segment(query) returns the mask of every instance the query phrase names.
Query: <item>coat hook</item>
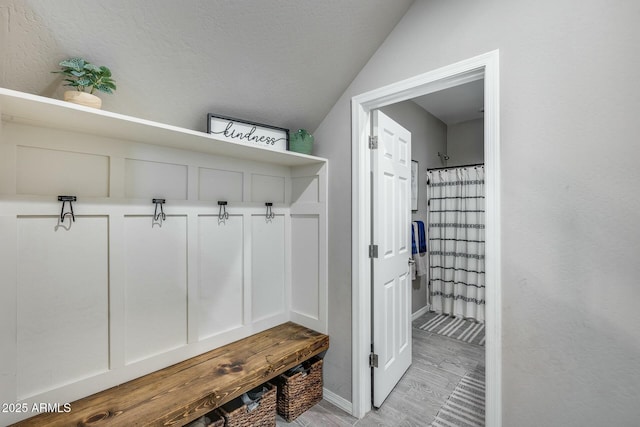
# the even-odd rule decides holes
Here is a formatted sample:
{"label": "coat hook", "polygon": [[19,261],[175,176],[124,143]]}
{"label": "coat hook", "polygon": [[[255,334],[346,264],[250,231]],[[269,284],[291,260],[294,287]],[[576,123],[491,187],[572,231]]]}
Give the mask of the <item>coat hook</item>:
{"label": "coat hook", "polygon": [[226,210],[227,201],[218,201],[219,209],[219,213],[218,217],[220,221],[226,220],[229,218],[229,214]]}
{"label": "coat hook", "polygon": [[266,219],[271,219],[275,218],[275,215],[272,210],[273,203],[267,202],[266,204],[265,202],[266,208]]}
{"label": "coat hook", "polygon": [[[67,196],[59,195],[58,197],[58,201],[62,201],[62,205],[60,217],[60,222],[63,223],[66,216],[70,216],[73,223],[74,221],[75,223],[75,216],[74,214],[72,202],[78,201],[76,196]],[[65,213],[64,211],[66,202],[69,202],[69,207],[70,211]]]}
{"label": "coat hook", "polygon": [[[152,203],[156,204],[155,205],[154,216],[154,221],[159,221],[160,219],[165,220],[166,220],[166,216],[163,210],[163,204],[165,203],[165,199],[152,199]],[[160,212],[158,212],[158,207],[160,208]]]}

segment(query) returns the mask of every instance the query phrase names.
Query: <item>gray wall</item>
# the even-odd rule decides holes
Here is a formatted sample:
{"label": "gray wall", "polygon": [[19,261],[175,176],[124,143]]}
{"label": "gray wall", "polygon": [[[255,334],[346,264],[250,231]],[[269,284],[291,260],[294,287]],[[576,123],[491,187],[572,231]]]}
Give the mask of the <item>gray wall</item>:
{"label": "gray wall", "polygon": [[[421,220],[427,225],[426,168],[440,167],[440,160],[437,153],[446,151],[447,135],[447,125],[411,101],[406,101],[382,108],[381,111],[397,122],[403,127],[411,132],[412,138],[412,160],[419,161],[418,186],[418,211],[412,212],[412,221]],[[427,305],[427,285],[428,275],[418,277],[412,284],[412,310],[413,314]]]}
{"label": "gray wall", "polygon": [[449,157],[448,166],[484,163],[484,119],[477,119],[449,125],[447,128],[447,154]]}
{"label": "gray wall", "polygon": [[[350,100],[352,96],[496,49],[500,49],[501,215],[503,426],[555,426],[636,425],[640,416],[640,340],[639,279],[640,229],[638,225],[640,168],[639,122],[634,117],[640,109],[640,87],[637,83],[640,1],[562,0],[536,2],[503,0],[475,2],[456,0],[417,1],[346,91],[315,132],[316,139],[323,141],[318,154],[330,158],[330,206],[348,207],[351,203],[351,169]],[[330,208],[330,289],[329,298],[331,347],[325,373],[325,386],[347,399],[351,399],[351,225],[348,211]]]}

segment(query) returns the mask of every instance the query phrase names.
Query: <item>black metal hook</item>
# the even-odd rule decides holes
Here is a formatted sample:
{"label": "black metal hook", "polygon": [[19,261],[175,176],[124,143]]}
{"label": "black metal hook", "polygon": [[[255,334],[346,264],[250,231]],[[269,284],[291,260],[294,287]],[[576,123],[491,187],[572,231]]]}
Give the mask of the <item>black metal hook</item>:
{"label": "black metal hook", "polygon": [[220,221],[229,219],[229,215],[226,209],[227,201],[218,201],[219,209],[219,213],[218,217]]}
{"label": "black metal hook", "polygon": [[[67,196],[59,195],[58,197],[58,201],[62,201],[62,206],[60,216],[60,223],[64,222],[65,217],[70,216],[73,223],[74,221],[75,223],[75,216],[74,214],[72,202],[78,201],[76,196]],[[69,206],[70,212],[64,212],[65,208],[65,204],[69,201]]]}
{"label": "black metal hook", "polygon": [[[165,199],[152,199],[152,201],[155,205],[154,216],[154,221],[158,221],[161,218],[163,221],[166,220],[166,216],[163,210],[163,204],[165,203]],[[160,211],[158,214],[158,207],[160,207]]]}
{"label": "black metal hook", "polygon": [[267,202],[266,204],[265,202],[266,208],[266,219],[271,219],[275,218],[275,215],[272,210],[273,203]]}

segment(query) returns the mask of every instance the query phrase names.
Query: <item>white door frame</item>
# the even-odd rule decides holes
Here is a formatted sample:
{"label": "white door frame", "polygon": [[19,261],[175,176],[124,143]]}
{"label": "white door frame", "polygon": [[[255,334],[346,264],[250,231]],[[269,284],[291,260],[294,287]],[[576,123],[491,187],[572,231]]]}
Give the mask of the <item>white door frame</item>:
{"label": "white door frame", "polygon": [[485,247],[486,289],[486,426],[501,426],[501,291],[500,202],[499,69],[499,52],[496,50],[356,96],[352,98],[352,335],[352,414],[361,419],[371,408],[371,376],[368,360],[371,347],[371,276],[368,246],[370,241],[371,219],[370,175],[371,171],[368,143],[370,132],[371,110],[410,99],[447,88],[484,78],[485,100],[484,127],[485,189],[485,225],[486,243]]}

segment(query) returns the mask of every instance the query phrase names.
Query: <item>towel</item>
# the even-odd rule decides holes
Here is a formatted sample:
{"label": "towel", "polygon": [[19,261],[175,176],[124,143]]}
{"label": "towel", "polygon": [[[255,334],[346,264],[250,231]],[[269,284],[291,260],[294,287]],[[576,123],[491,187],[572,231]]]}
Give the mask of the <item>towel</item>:
{"label": "towel", "polygon": [[427,248],[426,239],[425,227],[423,221],[412,221],[412,254],[421,253],[426,253]]}
{"label": "towel", "polygon": [[412,246],[412,254],[417,254],[418,252],[418,247],[416,244],[416,237],[418,234],[417,225],[414,221],[412,224],[411,232]]}
{"label": "towel", "polygon": [[417,222],[418,228],[418,252],[421,253],[426,253],[427,249],[426,240],[425,226],[423,221],[415,221],[416,224]]}
{"label": "towel", "polygon": [[422,276],[426,274],[427,274],[426,261],[426,254],[414,254],[413,257],[414,262],[412,268],[416,270],[415,271],[416,276]]}
{"label": "towel", "polygon": [[412,254],[413,262],[410,269],[412,280],[414,280],[418,277],[427,274],[425,257],[426,251],[426,238],[424,225],[424,221],[412,221]]}
{"label": "towel", "polygon": [[206,427],[210,425],[211,421],[208,417],[204,416],[192,422],[188,424],[187,423],[187,427]]}
{"label": "towel", "polygon": [[241,397],[242,402],[247,406],[247,412],[251,412],[257,408],[260,404],[260,402],[263,396],[268,390],[266,387],[262,386],[245,393]]}

